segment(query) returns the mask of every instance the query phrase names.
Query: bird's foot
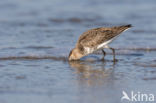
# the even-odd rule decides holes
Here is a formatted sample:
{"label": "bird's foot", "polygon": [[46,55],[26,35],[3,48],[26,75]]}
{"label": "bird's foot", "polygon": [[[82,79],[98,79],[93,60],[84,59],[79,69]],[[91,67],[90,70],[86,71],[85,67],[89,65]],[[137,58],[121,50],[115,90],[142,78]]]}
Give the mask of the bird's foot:
{"label": "bird's foot", "polygon": [[103,58],[100,60],[104,62],[106,60]]}
{"label": "bird's foot", "polygon": [[113,59],[113,62],[118,62],[118,59]]}

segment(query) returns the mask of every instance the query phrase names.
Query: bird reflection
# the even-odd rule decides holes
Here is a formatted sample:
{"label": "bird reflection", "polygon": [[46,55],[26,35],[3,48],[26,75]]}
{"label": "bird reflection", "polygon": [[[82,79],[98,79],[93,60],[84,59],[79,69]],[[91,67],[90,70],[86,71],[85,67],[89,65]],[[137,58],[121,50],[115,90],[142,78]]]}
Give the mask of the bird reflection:
{"label": "bird reflection", "polygon": [[99,62],[93,61],[70,61],[69,63],[71,67],[75,69],[75,73],[78,75],[79,78],[77,79],[81,81],[78,81],[82,83],[87,83],[87,85],[94,85],[98,84],[97,85],[101,84],[105,83],[103,82],[109,79],[107,78],[113,76],[114,65],[112,65],[106,66],[106,62],[100,62],[100,65]]}

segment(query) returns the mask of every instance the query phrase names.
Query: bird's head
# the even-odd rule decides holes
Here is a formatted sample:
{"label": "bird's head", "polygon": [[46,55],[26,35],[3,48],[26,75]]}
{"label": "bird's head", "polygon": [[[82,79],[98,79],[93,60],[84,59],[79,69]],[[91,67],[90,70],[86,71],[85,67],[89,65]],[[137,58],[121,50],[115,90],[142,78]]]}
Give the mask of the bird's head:
{"label": "bird's head", "polygon": [[84,56],[80,53],[79,49],[75,48],[71,50],[69,54],[68,59],[70,61],[74,60],[78,60],[82,57]]}

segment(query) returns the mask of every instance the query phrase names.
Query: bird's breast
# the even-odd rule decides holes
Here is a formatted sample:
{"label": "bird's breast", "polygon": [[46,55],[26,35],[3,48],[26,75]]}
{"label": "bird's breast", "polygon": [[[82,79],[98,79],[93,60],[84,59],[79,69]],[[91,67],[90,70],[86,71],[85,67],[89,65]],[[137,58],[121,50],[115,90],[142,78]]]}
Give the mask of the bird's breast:
{"label": "bird's breast", "polygon": [[97,50],[94,48],[88,47],[84,47],[85,53],[86,54],[90,54],[94,52],[95,51]]}

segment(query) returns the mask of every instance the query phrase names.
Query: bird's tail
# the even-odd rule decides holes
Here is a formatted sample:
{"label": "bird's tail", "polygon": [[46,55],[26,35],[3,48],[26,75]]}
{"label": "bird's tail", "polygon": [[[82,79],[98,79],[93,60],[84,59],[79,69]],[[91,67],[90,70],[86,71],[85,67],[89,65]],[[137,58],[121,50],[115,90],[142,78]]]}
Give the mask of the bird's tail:
{"label": "bird's tail", "polygon": [[127,25],[117,26],[111,28],[116,32],[116,35],[118,35],[132,27],[132,25],[130,24]]}
{"label": "bird's tail", "polygon": [[130,24],[127,25],[117,26],[113,27],[114,31],[115,29],[118,35],[119,34],[124,31],[125,31],[133,26]]}
{"label": "bird's tail", "polygon": [[130,24],[126,25],[123,25],[118,27],[119,31],[123,32],[124,31],[132,27],[132,25]]}
{"label": "bird's tail", "polygon": [[130,24],[126,25],[124,25],[120,27],[125,27],[129,28],[133,26]]}

